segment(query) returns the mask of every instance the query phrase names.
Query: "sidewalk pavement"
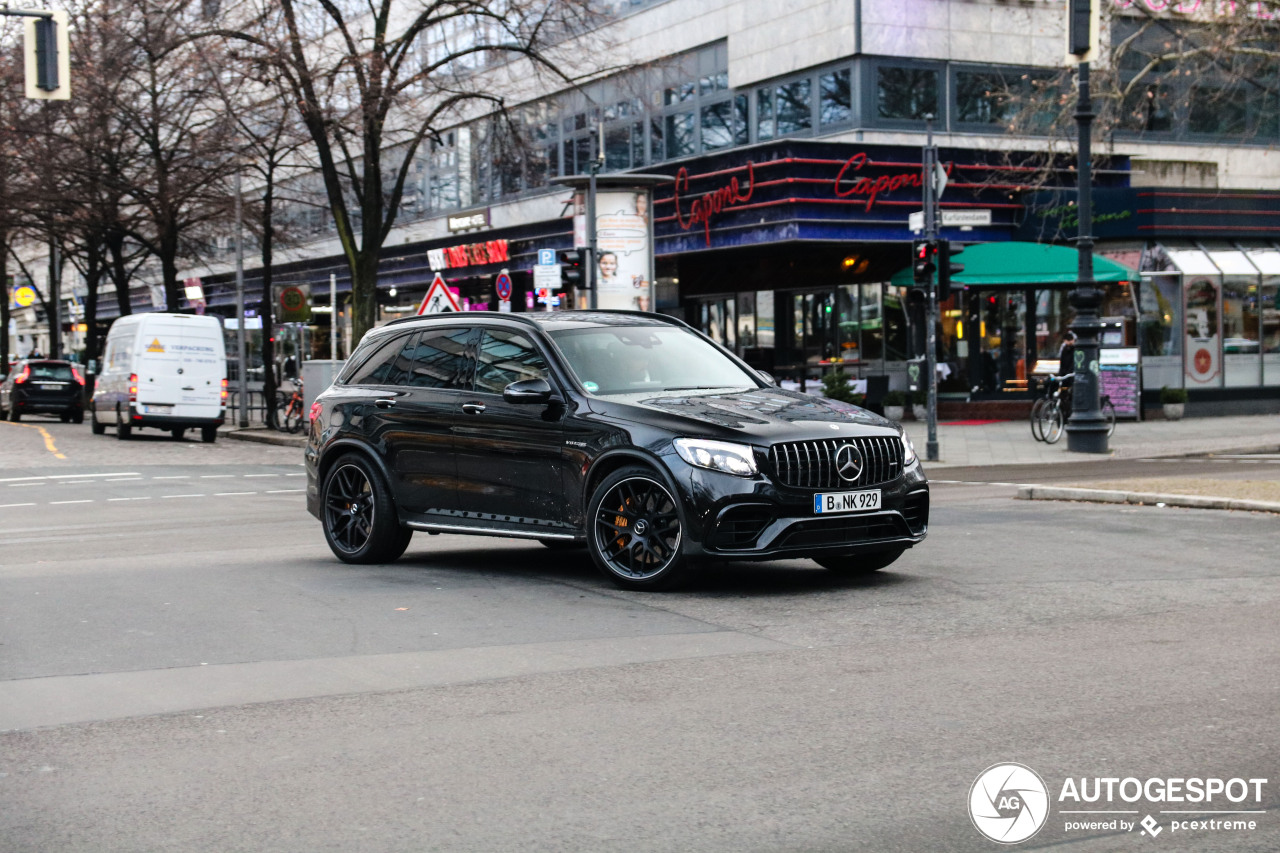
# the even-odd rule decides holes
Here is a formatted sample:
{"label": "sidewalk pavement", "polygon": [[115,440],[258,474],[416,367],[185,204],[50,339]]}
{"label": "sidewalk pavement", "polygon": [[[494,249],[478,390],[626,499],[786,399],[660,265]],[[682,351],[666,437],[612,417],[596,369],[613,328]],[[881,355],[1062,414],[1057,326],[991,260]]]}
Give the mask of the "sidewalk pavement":
{"label": "sidewalk pavement", "polygon": [[[1050,445],[1034,440],[1028,421],[940,422],[938,426],[939,461],[924,463],[928,471],[956,467],[1085,462],[1108,458],[1125,459],[1185,456],[1229,452],[1280,452],[1280,414],[1187,418],[1178,421],[1156,420],[1140,422],[1120,420],[1109,442],[1109,454],[1070,452],[1066,435],[1057,443]],[[904,425],[921,459],[926,459],[927,428],[925,422],[905,421]]]}
{"label": "sidewalk pavement", "polygon": [[[1121,459],[1171,457],[1230,452],[1280,452],[1280,414],[1242,416],[1187,418],[1178,421],[1156,420],[1142,422],[1120,421],[1110,439],[1108,454],[1075,453],[1067,449],[1068,440],[1065,435],[1057,444],[1049,445],[1033,439],[1028,421],[940,422],[938,426],[939,462],[924,462],[928,471],[956,467],[1083,462],[1109,458]],[[305,447],[305,434],[289,434],[256,426],[248,429],[234,429],[223,434],[232,439],[299,447]],[[921,459],[926,459],[927,428],[925,422],[905,421],[904,425]]]}

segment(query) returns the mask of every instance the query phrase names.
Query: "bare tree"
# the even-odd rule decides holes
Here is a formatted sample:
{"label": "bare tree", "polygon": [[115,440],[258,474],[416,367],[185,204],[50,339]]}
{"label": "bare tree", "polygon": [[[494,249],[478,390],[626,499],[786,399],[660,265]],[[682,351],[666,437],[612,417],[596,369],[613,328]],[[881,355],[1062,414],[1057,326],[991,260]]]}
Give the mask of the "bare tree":
{"label": "bare tree", "polygon": [[592,21],[591,0],[366,0],[282,0],[258,5],[254,28],[205,30],[197,36],[217,35],[244,43],[255,58],[271,68],[286,87],[313,144],[329,208],[353,283],[353,328],[357,339],[373,326],[376,314],[376,278],[381,250],[399,214],[407,183],[421,144],[472,111],[487,112],[505,105],[483,72],[505,61],[526,59],[530,67],[569,77],[548,50],[567,33],[580,30]]}

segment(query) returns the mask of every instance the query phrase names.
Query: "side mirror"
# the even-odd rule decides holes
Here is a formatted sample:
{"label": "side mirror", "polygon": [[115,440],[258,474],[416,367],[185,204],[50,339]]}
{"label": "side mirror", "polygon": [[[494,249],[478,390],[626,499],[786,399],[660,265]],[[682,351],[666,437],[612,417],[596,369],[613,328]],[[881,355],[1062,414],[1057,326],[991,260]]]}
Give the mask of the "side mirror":
{"label": "side mirror", "polygon": [[756,371],[759,376],[767,385],[775,387],[777,386],[777,381],[771,374],[766,371],[757,369],[759,370]]}
{"label": "side mirror", "polygon": [[503,391],[503,398],[505,402],[516,404],[546,404],[551,400],[552,389],[549,383],[544,379],[539,378],[518,381],[508,384]]}

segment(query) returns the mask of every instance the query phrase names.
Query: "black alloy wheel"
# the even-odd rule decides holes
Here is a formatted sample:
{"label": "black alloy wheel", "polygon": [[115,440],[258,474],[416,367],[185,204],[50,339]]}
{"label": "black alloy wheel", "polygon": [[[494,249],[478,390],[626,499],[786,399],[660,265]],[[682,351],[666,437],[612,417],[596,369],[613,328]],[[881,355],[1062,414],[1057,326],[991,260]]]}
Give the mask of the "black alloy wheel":
{"label": "black alloy wheel", "polygon": [[653,590],[667,589],[688,580],[691,574],[691,565],[681,552],[682,538],[682,522],[676,500],[653,471],[639,466],[630,466],[615,472],[604,480],[594,491],[589,516],[591,526],[588,543],[592,557],[607,577],[624,589]]}
{"label": "black alloy wheel", "polygon": [[844,555],[828,557],[815,558],[815,562],[824,568],[842,575],[853,576],[873,573],[885,568],[897,560],[907,550],[903,548],[886,551],[857,555]]}
{"label": "black alloy wheel", "polygon": [[322,496],[322,523],[326,540],[334,554],[342,561],[355,564],[388,563],[403,555],[412,535],[412,530],[400,526],[394,504],[381,475],[371,463],[357,454],[347,454],[338,460],[325,478]]}

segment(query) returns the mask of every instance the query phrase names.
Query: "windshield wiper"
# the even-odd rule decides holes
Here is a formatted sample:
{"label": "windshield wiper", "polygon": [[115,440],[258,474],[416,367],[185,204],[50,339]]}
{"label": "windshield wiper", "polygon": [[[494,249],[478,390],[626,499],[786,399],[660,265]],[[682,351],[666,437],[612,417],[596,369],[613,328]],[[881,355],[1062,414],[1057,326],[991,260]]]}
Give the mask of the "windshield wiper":
{"label": "windshield wiper", "polygon": [[713,390],[723,388],[747,387],[745,386],[688,386],[666,387],[662,390],[667,391],[700,390]]}

